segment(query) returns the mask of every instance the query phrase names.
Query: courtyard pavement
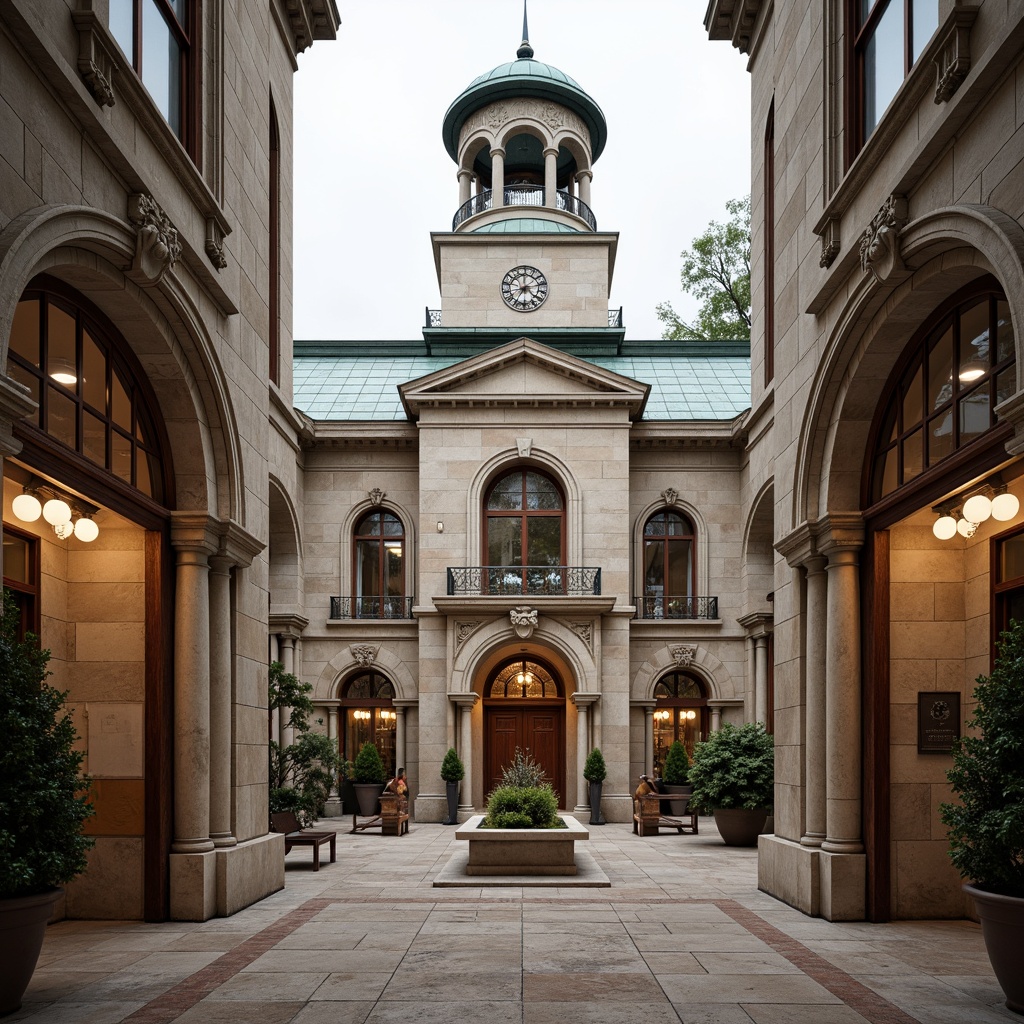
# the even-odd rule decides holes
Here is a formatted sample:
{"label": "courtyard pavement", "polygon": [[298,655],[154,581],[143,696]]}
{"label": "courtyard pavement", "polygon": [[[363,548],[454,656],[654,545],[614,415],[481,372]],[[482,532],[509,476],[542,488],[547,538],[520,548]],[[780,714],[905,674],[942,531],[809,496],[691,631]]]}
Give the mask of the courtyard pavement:
{"label": "courtyard pavement", "polygon": [[62,922],[51,926],[23,1008],[3,1023],[229,1024],[252,1021],[261,1024],[445,1024],[468,1021],[534,1024],[816,1024],[1003,1023],[1022,1019],[1004,1008],[976,924],[964,921],[835,924],[808,917],[756,890],[756,851],[724,847],[710,818],[701,818],[699,836],[667,834],[641,839],[624,823],[591,828],[590,852],[611,882],[610,888],[436,888],[431,884],[456,852],[455,828],[416,823],[405,837],[383,837],[377,831],[348,835],[349,819],[325,819],[318,825],[339,830],[337,862],[312,871],[311,849],[295,849],[287,857],[286,888],[231,918],[202,923]]}

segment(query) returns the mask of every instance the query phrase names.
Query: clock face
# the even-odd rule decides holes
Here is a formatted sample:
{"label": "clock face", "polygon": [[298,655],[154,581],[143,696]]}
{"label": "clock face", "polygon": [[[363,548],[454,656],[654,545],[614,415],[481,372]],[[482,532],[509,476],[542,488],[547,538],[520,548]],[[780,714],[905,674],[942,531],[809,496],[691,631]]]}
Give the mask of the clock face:
{"label": "clock face", "polygon": [[548,284],[545,277],[538,269],[528,266],[518,266],[509,271],[502,280],[501,290],[503,301],[514,310],[527,312],[538,308],[548,296]]}

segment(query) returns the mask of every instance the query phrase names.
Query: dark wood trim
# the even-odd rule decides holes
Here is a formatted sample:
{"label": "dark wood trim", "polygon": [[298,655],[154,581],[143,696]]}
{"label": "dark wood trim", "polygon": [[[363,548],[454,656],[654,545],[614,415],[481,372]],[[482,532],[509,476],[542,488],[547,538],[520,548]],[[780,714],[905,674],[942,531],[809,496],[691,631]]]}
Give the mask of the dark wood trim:
{"label": "dark wood trim", "polygon": [[890,536],[887,530],[869,531],[863,551],[862,570],[862,708],[864,761],[862,782],[864,839],[867,858],[867,919],[874,922],[885,922],[891,919],[890,772]]}
{"label": "dark wood trim", "polygon": [[763,308],[765,320],[764,331],[764,383],[766,387],[773,381],[775,370],[775,326],[774,319],[775,283],[774,274],[775,252],[775,205],[774,201],[775,185],[774,157],[775,141],[775,100],[773,95],[766,123],[764,145],[763,193],[764,211],[764,271],[763,276],[764,298]]}
{"label": "dark wood trim", "polygon": [[41,565],[39,537],[6,521],[2,522],[2,534],[16,537],[26,542],[28,562],[27,573],[30,579],[27,584],[2,576],[2,589],[14,591],[25,595],[30,613],[26,614],[26,606],[22,605],[22,614],[20,626],[20,636],[22,640],[27,632],[32,632],[38,639],[41,631]]}
{"label": "dark wood trim", "polygon": [[144,918],[147,922],[168,920],[170,909],[169,857],[173,835],[173,648],[174,569],[168,528],[147,531],[145,542],[145,638],[146,660],[145,739],[146,749],[145,802]]}

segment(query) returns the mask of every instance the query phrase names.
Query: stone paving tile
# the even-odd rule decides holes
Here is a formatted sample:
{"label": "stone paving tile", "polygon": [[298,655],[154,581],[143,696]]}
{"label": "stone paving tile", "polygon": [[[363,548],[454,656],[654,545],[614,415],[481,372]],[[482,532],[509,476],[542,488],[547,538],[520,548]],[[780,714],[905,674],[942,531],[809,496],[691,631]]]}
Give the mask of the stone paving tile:
{"label": "stone paving tile", "polygon": [[681,952],[667,953],[659,952],[655,953],[647,952],[642,955],[650,971],[657,976],[664,974],[707,974],[706,970],[698,961],[694,954]]}
{"label": "stone paving tile", "polygon": [[596,970],[606,973],[645,971],[649,969],[645,960],[634,948],[615,950],[604,949],[599,951],[575,948],[558,951],[544,951],[524,950],[522,969],[530,973],[579,973]]}
{"label": "stone paving tile", "polygon": [[460,982],[462,988],[484,994],[492,1001],[521,1000],[523,984],[521,970],[503,970],[490,965],[484,970],[478,965],[472,973],[463,972],[454,975],[443,965],[433,968],[403,969],[390,980],[384,990],[382,999],[412,1002],[440,1001],[447,1002],[453,994],[454,982]]}
{"label": "stone paving tile", "polygon": [[309,950],[295,949],[275,949],[263,954],[243,969],[244,974],[288,973],[308,970],[312,967],[326,974],[338,972],[369,971],[380,972],[396,970],[403,957],[403,950],[336,950],[322,945],[314,955]]}
{"label": "stone paving tile", "polygon": [[[721,1003],[719,1004],[697,1004],[673,1007],[683,1024],[750,1024],[752,1017],[738,1004]],[[815,1024],[831,1024],[826,1019],[822,1018]]]}
{"label": "stone paving tile", "polygon": [[176,1018],[175,1024],[250,1024],[255,1021],[261,1024],[289,1024],[305,1006],[305,1001],[278,1002],[219,1001],[209,998],[202,1001]]}
{"label": "stone paving tile", "polygon": [[693,954],[698,963],[711,975],[755,974],[799,974],[800,970],[784,957],[771,951],[757,952],[718,952],[698,951]]}
{"label": "stone paving tile", "polygon": [[244,931],[219,931],[213,932],[193,931],[171,941],[163,948],[173,951],[202,951],[225,952],[233,948],[250,937],[251,933]]}
{"label": "stone paving tile", "polygon": [[304,973],[240,973],[230,978],[216,988],[203,1002],[227,1000],[256,1003],[271,1002],[303,1002],[311,998],[329,976],[326,972]]}
{"label": "stone paving tile", "polygon": [[660,975],[658,979],[669,999],[676,1005],[689,1002],[698,1003],[754,1003],[837,1004],[841,1001],[812,979],[799,974],[774,974]]}
{"label": "stone paving tile", "polygon": [[585,972],[540,974],[523,971],[523,996],[524,1004],[535,1001],[573,1003],[582,995],[590,996],[590,1001],[629,1002],[637,1001],[656,1005],[665,999],[653,984],[649,973],[607,974],[597,971]]}
{"label": "stone paving tile", "polygon": [[947,1006],[958,1004],[965,1006],[975,1004],[975,1000],[954,986],[945,984],[938,978],[916,974],[910,975],[877,975],[865,974],[858,976],[858,980],[870,989],[896,1005],[904,1008],[908,1006]]}
{"label": "stone paving tile", "polygon": [[5,1024],[24,1021],[30,1024],[116,1024],[143,1005],[143,1001],[78,1002],[67,1000],[62,1000],[55,1003],[34,1007],[29,1004],[24,1004],[22,1010],[14,1015],[3,1017]]}
{"label": "stone paving tile", "polygon": [[[479,935],[449,935],[438,933],[426,935],[418,935],[409,948],[410,952],[441,950],[459,951],[463,950],[474,951],[479,955],[481,944]],[[490,937],[487,942],[487,950],[492,953],[519,952],[522,946],[521,937],[517,935],[510,934]]]}
{"label": "stone paving tile", "polygon": [[530,1001],[523,1004],[522,1024],[678,1024],[679,1018],[675,1010],[666,1002],[643,1003],[632,1005],[618,1001],[610,1002],[589,999],[590,992],[580,992],[569,1013],[564,1002],[548,1002]]}
{"label": "stone paving tile", "polygon": [[[333,1000],[306,1004],[293,1019],[293,1024],[364,1024],[375,1005],[374,1001],[345,1001]],[[255,1020],[262,1020],[256,1016]]]}
{"label": "stone paving tile", "polygon": [[424,1001],[383,1001],[376,1004],[366,1019],[366,1024],[452,1024],[462,1021],[471,1022],[512,1022],[522,1019],[523,1006],[520,1000],[502,1001],[483,999],[477,1001],[444,999],[430,1002]]}
{"label": "stone paving tile", "polygon": [[826,1007],[794,1004],[748,1004],[743,1004],[742,1009],[755,1024],[863,1024],[868,1019],[848,1006],[838,1005]]}

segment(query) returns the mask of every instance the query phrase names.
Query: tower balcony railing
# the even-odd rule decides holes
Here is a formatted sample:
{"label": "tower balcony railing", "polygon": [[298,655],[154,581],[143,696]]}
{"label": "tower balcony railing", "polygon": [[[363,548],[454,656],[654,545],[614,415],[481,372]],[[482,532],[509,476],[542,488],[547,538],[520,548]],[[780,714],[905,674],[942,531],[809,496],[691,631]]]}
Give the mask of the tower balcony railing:
{"label": "tower balcony railing", "polygon": [[[544,186],[528,184],[506,185],[503,190],[504,207],[545,207],[546,191]],[[575,215],[585,221],[592,230],[597,231],[596,219],[590,207],[578,197],[562,191],[555,191],[555,209]],[[493,209],[493,190],[487,190],[472,197],[463,204],[457,212],[453,220],[452,230],[455,231],[461,224],[474,215]]]}
{"label": "tower balcony railing", "polygon": [[704,619],[713,620],[719,618],[718,596],[665,595],[658,594],[635,597],[636,618],[649,619],[695,620]]}
{"label": "tower balcony railing", "polygon": [[413,597],[387,595],[385,596],[360,596],[354,597],[330,596],[330,620],[367,619],[412,619]]}
{"label": "tower balcony railing", "polygon": [[448,567],[447,572],[447,595],[452,596],[601,596],[601,569],[594,567],[544,566],[478,566],[474,567]]}
{"label": "tower balcony railing", "polygon": [[[425,319],[424,326],[427,328],[443,328],[443,323],[442,310],[425,307]],[[608,328],[623,328],[623,307],[616,309],[612,309],[608,310]]]}

